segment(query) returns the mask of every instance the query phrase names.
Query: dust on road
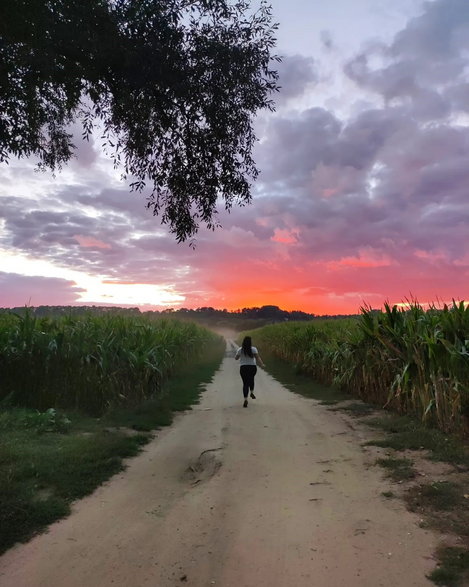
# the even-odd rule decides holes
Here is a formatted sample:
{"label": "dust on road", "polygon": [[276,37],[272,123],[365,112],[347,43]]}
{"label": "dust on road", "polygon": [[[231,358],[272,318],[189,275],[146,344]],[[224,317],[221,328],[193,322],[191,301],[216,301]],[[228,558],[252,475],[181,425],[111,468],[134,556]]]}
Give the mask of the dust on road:
{"label": "dust on road", "polygon": [[129,461],[127,470],[75,505],[70,517],[51,526],[49,532],[10,550],[0,560],[0,586],[5,587],[172,587],[177,585],[235,587],[404,587],[433,585],[424,576],[436,566],[431,556],[438,542],[434,534],[418,527],[418,519],[397,500],[387,500],[380,494],[390,488],[380,469],[371,466],[366,452],[361,448],[362,432],[350,428],[347,417],[290,392],[260,369],[256,378],[256,400],[250,400],[248,409],[243,409],[238,364],[228,355],[197,407],[178,417],[173,425],[158,434],[139,456]]}

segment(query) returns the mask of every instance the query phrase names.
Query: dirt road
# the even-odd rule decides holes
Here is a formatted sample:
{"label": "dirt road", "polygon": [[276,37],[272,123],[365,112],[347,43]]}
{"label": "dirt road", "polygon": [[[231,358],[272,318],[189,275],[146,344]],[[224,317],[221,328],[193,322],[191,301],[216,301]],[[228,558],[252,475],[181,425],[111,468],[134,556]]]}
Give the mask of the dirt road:
{"label": "dirt road", "polygon": [[142,454],[131,460],[126,471],[74,506],[72,515],[26,545],[15,547],[0,559],[0,586],[5,587],[168,587],[177,585],[235,587],[404,587],[432,585],[424,576],[435,566],[431,556],[437,541],[433,534],[418,527],[418,518],[407,512],[398,500],[387,500],[380,494],[390,487],[379,468],[369,466],[369,457],[360,446],[363,434],[349,426],[347,417],[287,391],[261,369],[256,377],[256,400],[250,400],[248,409],[243,409],[238,364],[228,356],[211,384],[207,388],[200,405],[180,417],[147,446]]}

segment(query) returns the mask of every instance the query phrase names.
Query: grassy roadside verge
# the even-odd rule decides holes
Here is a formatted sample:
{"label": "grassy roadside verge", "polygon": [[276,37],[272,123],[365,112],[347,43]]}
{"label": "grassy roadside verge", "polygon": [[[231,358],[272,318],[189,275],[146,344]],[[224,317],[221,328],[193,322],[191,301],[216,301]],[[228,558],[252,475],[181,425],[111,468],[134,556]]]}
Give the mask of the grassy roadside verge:
{"label": "grassy roadside verge", "polygon": [[350,395],[335,387],[329,386],[316,381],[306,374],[297,369],[289,363],[281,360],[273,354],[262,348],[261,356],[266,364],[266,371],[285,386],[289,390],[302,396],[317,400],[326,405],[333,405],[338,404],[343,401],[352,399]]}
{"label": "grassy roadside verge", "polygon": [[263,350],[261,354],[271,375],[293,392],[315,400],[335,411],[343,411],[376,431],[377,438],[367,443],[370,447],[374,446],[386,449],[386,458],[378,458],[375,464],[384,468],[386,474],[395,484],[395,490],[383,493],[384,498],[402,497],[409,510],[420,515],[421,525],[442,533],[446,540],[434,555],[438,565],[429,577],[435,584],[450,587],[462,587],[469,584],[469,446],[461,440],[436,429],[423,426],[418,420],[404,416],[393,415],[359,400],[333,387],[325,386],[298,372],[292,364],[282,361]]}
{"label": "grassy roadside verge", "polygon": [[133,409],[110,411],[100,418],[93,418],[77,412],[60,412],[53,410],[40,412],[23,408],[5,407],[0,409],[0,554],[19,541],[25,541],[54,521],[69,514],[72,501],[90,493],[103,482],[125,467],[123,459],[136,455],[152,437],[152,431],[171,423],[175,412],[187,409],[197,402],[205,384],[211,380],[223,357],[225,344],[220,340],[217,344],[209,345],[205,354],[192,362],[184,363],[168,381],[157,398],[149,400]]}

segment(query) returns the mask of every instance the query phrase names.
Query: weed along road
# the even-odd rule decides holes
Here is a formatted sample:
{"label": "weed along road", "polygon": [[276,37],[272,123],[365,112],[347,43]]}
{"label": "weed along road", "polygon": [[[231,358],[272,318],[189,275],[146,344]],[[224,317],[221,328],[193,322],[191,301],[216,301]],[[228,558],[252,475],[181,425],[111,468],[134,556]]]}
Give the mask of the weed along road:
{"label": "weed along road", "polygon": [[435,566],[432,556],[438,537],[418,526],[419,518],[406,511],[400,500],[386,500],[381,493],[391,487],[380,468],[371,466],[370,457],[362,447],[363,432],[351,426],[348,417],[290,392],[260,369],[256,379],[256,400],[250,400],[248,408],[243,408],[239,365],[228,355],[195,409],[179,416],[171,427],[162,430],[140,455],[129,461],[127,469],[74,506],[72,515],[25,545],[15,546],[0,559],[0,587],[166,587],[180,585],[234,587],[384,587],[433,585],[425,577]]}

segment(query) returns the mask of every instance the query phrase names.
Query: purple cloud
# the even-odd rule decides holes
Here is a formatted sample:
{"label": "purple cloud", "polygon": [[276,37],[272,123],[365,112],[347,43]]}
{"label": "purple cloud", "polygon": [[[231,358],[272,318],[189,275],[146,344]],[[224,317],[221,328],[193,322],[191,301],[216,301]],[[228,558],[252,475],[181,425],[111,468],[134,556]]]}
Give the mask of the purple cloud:
{"label": "purple cloud", "polygon": [[277,69],[279,76],[279,82],[280,90],[275,99],[277,104],[281,104],[293,98],[297,98],[304,94],[307,90],[311,90],[319,80],[319,76],[315,60],[311,57],[300,55],[288,55],[283,57],[281,62],[278,64]]}
{"label": "purple cloud", "polygon": [[[426,2],[423,13],[410,21],[390,43],[373,42],[345,64],[349,87],[353,83],[359,94],[350,94],[347,114],[323,106],[301,106],[318,81],[318,64],[314,59],[298,55],[287,57],[280,66],[280,106],[278,114],[262,120],[256,158],[261,170],[252,205],[218,213],[223,229],[215,232],[201,229],[195,252],[186,245],[179,246],[145,207],[145,195],[131,194],[102,170],[92,144],[83,146],[79,161],[64,180],[54,185],[47,194],[16,194],[10,174],[6,172],[0,215],[3,219],[0,243],[5,248],[91,274],[132,283],[172,284],[189,298],[184,305],[235,305],[247,288],[253,297],[272,296],[312,311],[324,296],[335,309],[346,303],[358,305],[366,293],[374,302],[389,298],[399,301],[411,292],[427,298],[467,294],[469,271],[467,187],[469,183],[469,127],[459,115],[469,111],[468,54],[469,4],[460,0]],[[65,280],[57,289],[69,301],[76,294]],[[16,278],[2,286],[18,291]]]}
{"label": "purple cloud", "polygon": [[40,305],[67,305],[76,303],[80,293],[85,290],[78,288],[74,282],[56,278],[36,277],[32,277],[11,273],[0,272],[0,307],[15,307],[27,305],[37,306]]}

